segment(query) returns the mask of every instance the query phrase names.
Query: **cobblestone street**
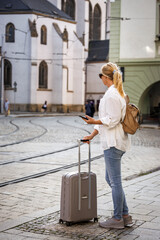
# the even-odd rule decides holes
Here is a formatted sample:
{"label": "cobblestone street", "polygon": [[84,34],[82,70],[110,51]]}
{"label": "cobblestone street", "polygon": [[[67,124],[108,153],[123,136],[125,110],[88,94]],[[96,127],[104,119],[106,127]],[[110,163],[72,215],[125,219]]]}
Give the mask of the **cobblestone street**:
{"label": "cobblestone street", "polygon": [[[0,239],[4,240],[9,239],[17,240],[30,239],[118,239],[160,239],[160,229],[155,223],[159,224],[159,210],[158,205],[160,201],[160,186],[159,182],[160,178],[160,159],[160,131],[157,126],[154,128],[143,128],[131,137],[132,141],[132,148],[123,156],[122,163],[122,174],[123,182],[129,202],[129,208],[135,222],[132,228],[128,228],[121,231],[105,231],[99,228],[97,223],[89,223],[77,224],[68,229],[65,225],[58,224],[59,217],[60,201],[61,180],[63,173],[77,171],[78,153],[77,140],[85,136],[92,131],[93,126],[87,125],[77,116],[71,116],[57,115],[48,117],[43,114],[43,117],[21,116],[12,116],[8,117],[0,116],[0,204]],[[98,212],[99,218],[103,219],[112,215],[112,205],[110,188],[106,184],[104,176],[104,162],[103,155],[98,136],[91,142],[91,155],[92,159],[91,170],[97,174],[98,200]],[[86,171],[87,167],[88,148],[86,144],[82,144],[81,151],[82,171]],[[140,231],[148,233],[148,238],[142,238]],[[151,230],[154,230],[154,238],[152,238]],[[150,172],[155,172],[144,176],[143,175]],[[147,181],[150,183],[146,186]],[[150,228],[148,225],[151,221]]]}

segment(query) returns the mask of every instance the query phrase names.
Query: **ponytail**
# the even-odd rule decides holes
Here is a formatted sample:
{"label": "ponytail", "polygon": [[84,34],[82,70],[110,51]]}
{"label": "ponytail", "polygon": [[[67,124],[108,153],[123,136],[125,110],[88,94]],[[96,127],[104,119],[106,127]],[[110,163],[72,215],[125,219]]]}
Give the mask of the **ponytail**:
{"label": "ponytail", "polygon": [[115,87],[121,96],[124,98],[125,94],[124,93],[122,81],[122,75],[120,71],[114,70],[113,73],[113,82]]}

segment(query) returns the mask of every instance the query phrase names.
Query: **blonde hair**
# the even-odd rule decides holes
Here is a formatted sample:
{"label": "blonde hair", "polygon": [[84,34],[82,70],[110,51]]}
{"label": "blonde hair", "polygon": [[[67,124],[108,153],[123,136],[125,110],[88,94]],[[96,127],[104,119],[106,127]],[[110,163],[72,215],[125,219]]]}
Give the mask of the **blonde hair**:
{"label": "blonde hair", "polygon": [[125,94],[123,89],[122,78],[122,74],[119,68],[116,64],[110,62],[102,66],[101,71],[102,74],[112,80],[115,87],[118,91],[120,95],[124,98]]}

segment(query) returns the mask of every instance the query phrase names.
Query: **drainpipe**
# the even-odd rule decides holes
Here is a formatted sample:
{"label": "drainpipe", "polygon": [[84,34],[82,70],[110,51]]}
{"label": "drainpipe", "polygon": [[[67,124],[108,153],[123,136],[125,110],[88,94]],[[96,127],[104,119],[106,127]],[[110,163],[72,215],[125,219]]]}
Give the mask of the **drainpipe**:
{"label": "drainpipe", "polygon": [[87,61],[85,61],[85,80],[84,85],[85,83],[84,89],[85,87],[84,92],[85,92],[84,95],[84,107],[86,103],[87,93]]}
{"label": "drainpipe", "polygon": [[1,113],[5,112],[3,110],[4,93],[4,59],[5,53],[3,53],[3,41],[4,37],[2,34],[2,43],[0,55],[1,55],[1,78],[0,87],[0,91],[1,105]]}

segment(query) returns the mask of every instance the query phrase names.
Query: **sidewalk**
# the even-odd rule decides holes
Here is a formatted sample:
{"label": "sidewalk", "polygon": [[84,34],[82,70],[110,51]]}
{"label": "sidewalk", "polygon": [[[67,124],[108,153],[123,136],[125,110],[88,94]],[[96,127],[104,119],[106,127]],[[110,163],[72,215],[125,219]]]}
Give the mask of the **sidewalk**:
{"label": "sidewalk", "polygon": [[[35,214],[26,215],[16,220],[11,221],[6,225],[0,224],[0,240],[11,240],[38,239],[49,240],[86,239],[100,240],[105,239],[137,240],[156,240],[160,239],[160,171],[159,171],[128,181],[124,181],[123,184],[131,215],[132,215],[134,222],[133,227],[127,227],[122,230],[109,230],[98,227],[98,223],[91,222],[87,223],[76,224],[67,228],[65,224],[59,224],[59,208],[58,206],[53,209],[47,209],[44,211],[40,211]],[[112,203],[110,190],[108,188],[98,193],[98,211],[99,221],[102,221],[108,217],[110,217],[112,213]]]}

